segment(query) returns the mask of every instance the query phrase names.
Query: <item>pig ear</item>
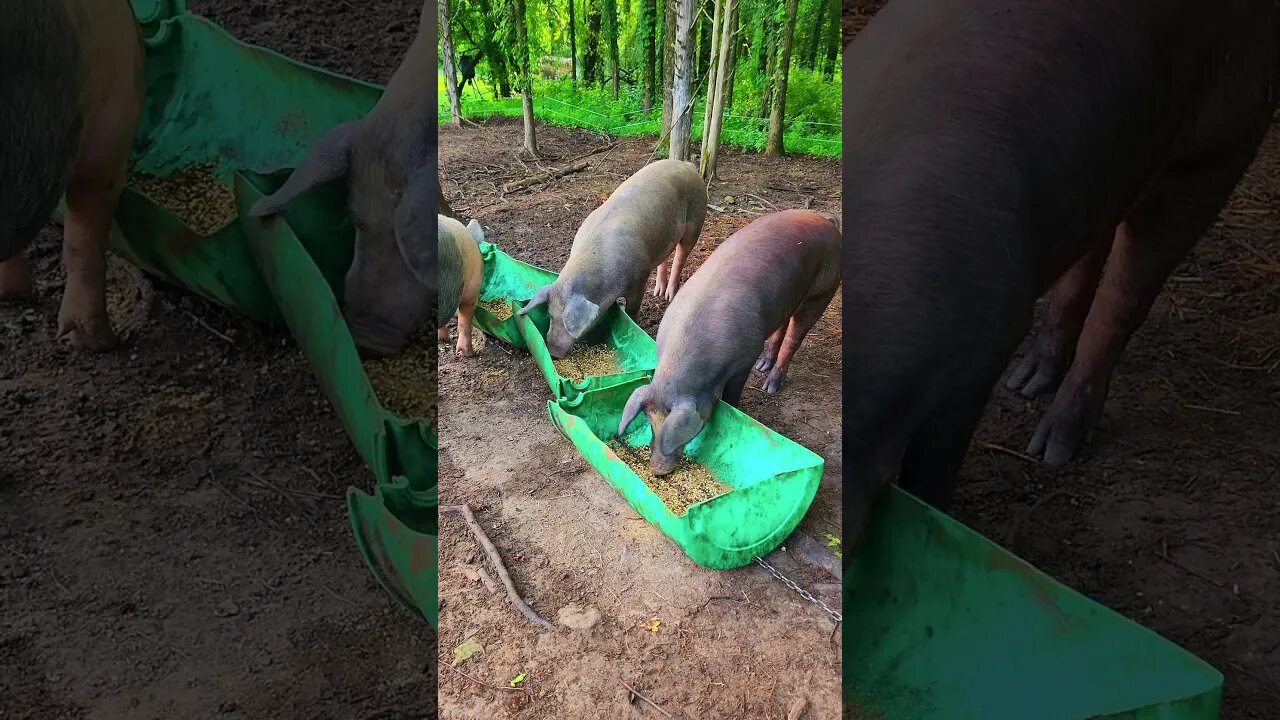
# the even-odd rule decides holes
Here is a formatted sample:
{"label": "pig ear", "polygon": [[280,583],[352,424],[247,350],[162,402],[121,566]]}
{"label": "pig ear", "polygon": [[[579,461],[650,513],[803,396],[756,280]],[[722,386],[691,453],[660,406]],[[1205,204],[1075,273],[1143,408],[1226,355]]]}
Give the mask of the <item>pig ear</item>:
{"label": "pig ear", "polygon": [[334,127],[313,145],[299,165],[276,192],[261,199],[250,211],[251,216],[259,217],[279,213],[291,202],[312,188],[345,175],[349,167],[350,147],[358,123],[348,122]]}
{"label": "pig ear", "polygon": [[[435,174],[430,172],[420,172],[412,177],[396,209],[395,222],[395,237],[401,256],[419,282],[430,289],[438,287],[437,270],[439,216],[435,214],[433,192],[436,180]],[[429,224],[431,219],[437,219],[437,226],[433,229]]]}
{"label": "pig ear", "polygon": [[593,324],[599,313],[600,307],[580,295],[573,295],[566,304],[564,314],[562,319],[566,330],[574,340],[580,339]]}
{"label": "pig ear", "polygon": [[549,299],[553,284],[549,284],[539,289],[528,303],[518,311],[518,315],[526,315],[529,311],[535,307],[545,304]]}
{"label": "pig ear", "polygon": [[626,434],[627,429],[635,419],[649,398],[651,389],[651,385],[645,385],[634,390],[627,402],[624,409],[618,429],[617,436],[620,437]]}
{"label": "pig ear", "polygon": [[659,448],[663,455],[672,455],[680,448],[695,438],[703,428],[703,420],[698,414],[694,405],[690,401],[677,405],[669,415],[662,421],[659,442]]}
{"label": "pig ear", "polygon": [[469,221],[466,227],[467,230],[476,241],[477,243],[481,243],[485,242],[485,236],[482,228],[480,224],[475,218]]}

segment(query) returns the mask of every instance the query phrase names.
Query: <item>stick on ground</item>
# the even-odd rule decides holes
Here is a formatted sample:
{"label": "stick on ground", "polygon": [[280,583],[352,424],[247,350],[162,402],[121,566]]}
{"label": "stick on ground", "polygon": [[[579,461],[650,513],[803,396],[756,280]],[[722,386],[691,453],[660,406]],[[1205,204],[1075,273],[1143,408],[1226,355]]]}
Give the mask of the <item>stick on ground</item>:
{"label": "stick on ground", "polygon": [[633,686],[619,679],[620,684],[633,695],[648,704],[665,717],[674,720],[673,716],[654,702],[642,694]]}
{"label": "stick on ground", "polygon": [[548,631],[554,631],[555,627],[538,615],[518,594],[498,552],[482,528],[476,520],[468,504],[459,505],[443,505],[438,509],[442,512],[456,512],[462,515],[465,521],[493,564],[506,590],[508,598],[517,609],[527,618],[535,624]]}
{"label": "stick on ground", "polygon": [[583,160],[570,165],[530,176],[523,179],[504,184],[503,192],[506,193],[542,182],[551,180],[568,174],[586,169],[589,165],[587,161]]}

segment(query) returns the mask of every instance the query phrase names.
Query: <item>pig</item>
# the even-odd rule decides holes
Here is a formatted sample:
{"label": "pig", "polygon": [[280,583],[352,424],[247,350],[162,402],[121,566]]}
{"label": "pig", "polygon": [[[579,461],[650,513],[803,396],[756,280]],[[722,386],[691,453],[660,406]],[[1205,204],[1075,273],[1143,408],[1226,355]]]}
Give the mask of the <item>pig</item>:
{"label": "pig", "polygon": [[145,93],[141,37],[128,0],[21,0],[6,4],[6,16],[0,24],[0,176],[5,184],[0,192],[0,300],[31,300],[35,295],[31,269],[23,253],[66,194],[63,243],[66,283],[57,321],[57,336],[80,350],[103,352],[119,345],[106,308],[106,248],[116,207],[126,180],[131,151]]}
{"label": "pig", "polygon": [[[707,192],[696,166],[683,161],[666,159],[648,164],[618,186],[608,199],[588,215],[575,235],[569,258],[556,281],[540,289],[519,312],[522,316],[536,307],[547,303],[551,322],[545,339],[549,352],[554,359],[566,356],[573,344],[598,324],[607,309],[622,297],[628,315],[638,317],[649,273],[658,268],[653,294],[671,300],[677,293],[683,264],[697,242],[707,210]],[[669,275],[665,262],[668,257],[672,258]]]}
{"label": "pig", "polygon": [[472,321],[483,281],[483,259],[478,248],[485,238],[478,220],[472,219],[465,228],[457,219],[439,214],[437,234],[439,239],[438,339],[443,342],[448,340],[448,320],[456,313],[458,317],[458,337],[456,347],[457,355],[468,356],[472,355],[471,344]]}
{"label": "pig", "polygon": [[672,473],[684,447],[702,431],[719,399],[736,407],[753,366],[770,372],[762,388],[772,394],[779,390],[794,353],[834,297],[841,280],[841,235],[837,219],[807,210],[785,210],[760,217],[726,239],[695,272],[664,314],[657,333],[658,363],[651,382],[636,389],[626,403],[617,434],[622,437],[642,409],[647,415],[654,435],[651,445],[651,470],[656,476]]}
{"label": "pig", "polygon": [[[846,537],[854,557],[877,498],[895,478],[903,488],[936,507],[947,509],[974,431],[994,387],[1032,323],[1034,302],[1052,287],[1049,320],[1033,353],[1050,376],[1070,367],[1031,448],[1053,463],[1069,456],[1100,412],[1118,358],[1168,276],[1210,224],[1253,158],[1271,122],[1280,72],[1280,11],[1272,0],[1229,0],[1210,9],[1198,1],[1114,2],[1107,0],[892,0],[849,45],[845,53],[843,222],[850,241],[845,253],[843,416]],[[1041,371],[1017,373],[1024,382]]]}
{"label": "pig", "polygon": [[417,35],[374,108],[361,120],[336,125],[315,143],[284,184],[274,193],[260,200],[251,210],[252,216],[265,217],[282,212],[288,205],[313,187],[342,178],[347,182],[349,207],[356,221],[355,257],[346,275],[343,312],[359,351],[367,357],[384,357],[399,354],[420,322],[427,316],[436,289],[436,239],[428,223],[439,194],[436,148],[437,120],[433,80],[436,71],[435,34],[436,6],[431,2],[423,3]]}

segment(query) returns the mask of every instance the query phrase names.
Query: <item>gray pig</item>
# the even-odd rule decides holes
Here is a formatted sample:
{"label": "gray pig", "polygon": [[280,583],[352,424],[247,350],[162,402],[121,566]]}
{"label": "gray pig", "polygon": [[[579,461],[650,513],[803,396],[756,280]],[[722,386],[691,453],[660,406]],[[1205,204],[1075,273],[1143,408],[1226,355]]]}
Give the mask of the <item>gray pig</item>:
{"label": "gray pig", "polygon": [[[686,258],[697,242],[707,210],[707,192],[696,166],[683,161],[665,159],[648,164],[622,183],[601,206],[590,213],[576,233],[568,261],[555,282],[540,289],[520,312],[521,316],[541,304],[547,304],[551,321],[545,342],[553,358],[564,358],[573,344],[598,324],[606,309],[622,297],[626,310],[633,318],[638,317],[649,273],[659,268],[653,294],[672,299],[678,290],[680,273]],[[671,271],[668,277],[665,260],[672,256]]]}
{"label": "gray pig", "polygon": [[145,91],[142,43],[128,0],[21,0],[4,4],[5,16],[0,25],[0,176],[4,184],[0,194],[0,300],[34,298],[34,283],[23,251],[48,220],[64,192],[66,199],[63,246],[66,282],[58,318],[58,334],[75,347],[96,351],[108,350],[118,344],[106,310],[106,246],[116,206],[126,180],[129,157]]}
{"label": "gray pig", "polygon": [[658,364],[651,383],[636,389],[627,402],[617,432],[622,436],[641,410],[645,410],[652,428],[651,469],[656,476],[672,473],[684,446],[701,432],[719,399],[736,407],[752,368],[771,371],[763,386],[771,394],[779,389],[795,351],[834,297],[841,279],[841,235],[837,219],[811,211],[787,210],[762,216],[726,239],[697,270],[663,316],[657,335]]}
{"label": "gray pig", "polygon": [[367,355],[386,356],[398,354],[421,319],[428,313],[432,294],[437,288],[435,227],[430,225],[439,192],[436,153],[436,108],[430,86],[435,74],[435,3],[424,2],[417,35],[376,106],[361,121],[339,124],[319,140],[279,190],[260,201],[251,211],[256,217],[276,214],[301,195],[316,186],[345,176],[348,183],[350,208],[356,220],[355,256],[345,281],[345,316],[358,348]]}

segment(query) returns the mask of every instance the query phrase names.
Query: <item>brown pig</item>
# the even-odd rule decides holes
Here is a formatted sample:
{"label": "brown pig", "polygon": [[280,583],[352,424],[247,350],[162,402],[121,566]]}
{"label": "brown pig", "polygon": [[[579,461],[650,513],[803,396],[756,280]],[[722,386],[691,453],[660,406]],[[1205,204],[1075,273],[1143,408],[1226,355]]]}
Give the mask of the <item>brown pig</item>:
{"label": "brown pig", "polygon": [[58,334],[75,347],[96,351],[108,350],[118,344],[106,310],[106,247],[119,196],[125,183],[132,144],[144,96],[143,49],[129,0],[17,0],[5,4],[0,26],[0,179],[0,300],[33,298],[32,274],[23,252],[66,194],[63,245],[66,283],[58,318]]}
{"label": "brown pig", "polygon": [[435,35],[436,3],[424,1],[417,35],[373,110],[361,120],[337,125],[315,143],[283,186],[251,209],[254,216],[276,215],[298,197],[318,185],[343,177],[347,180],[350,209],[356,220],[355,255],[345,281],[344,314],[358,348],[366,355],[383,356],[398,354],[429,309],[431,293],[436,289],[436,239],[427,223],[439,197],[436,148],[437,113],[433,88],[436,65]]}
{"label": "brown pig", "polygon": [[485,241],[480,223],[473,218],[465,227],[456,219],[438,214],[439,267],[438,324],[438,340],[448,341],[447,321],[456,312],[458,316],[458,337],[456,347],[457,355],[470,356],[472,323],[483,280],[483,261],[478,244]]}
{"label": "brown pig", "polygon": [[841,235],[837,219],[811,211],[787,210],[762,216],[726,239],[692,276],[663,316],[657,335],[658,363],[651,383],[636,389],[626,404],[617,433],[622,436],[641,410],[645,410],[653,430],[651,469],[657,475],[672,473],[684,446],[700,433],[720,399],[736,407],[753,366],[770,372],[762,387],[771,394],[779,390],[794,353],[833,298],[841,280]]}
{"label": "brown pig", "polygon": [[[622,297],[628,315],[638,317],[649,274],[658,267],[654,293],[671,300],[678,290],[680,272],[689,253],[697,242],[707,210],[707,193],[700,174],[694,164],[665,158],[645,166],[622,183],[602,205],[590,213],[576,233],[568,261],[555,282],[540,289],[519,314],[546,303],[551,320],[545,342],[553,358],[565,357],[571,346],[597,324],[607,308]],[[670,274],[665,264],[668,257],[672,258]]]}

